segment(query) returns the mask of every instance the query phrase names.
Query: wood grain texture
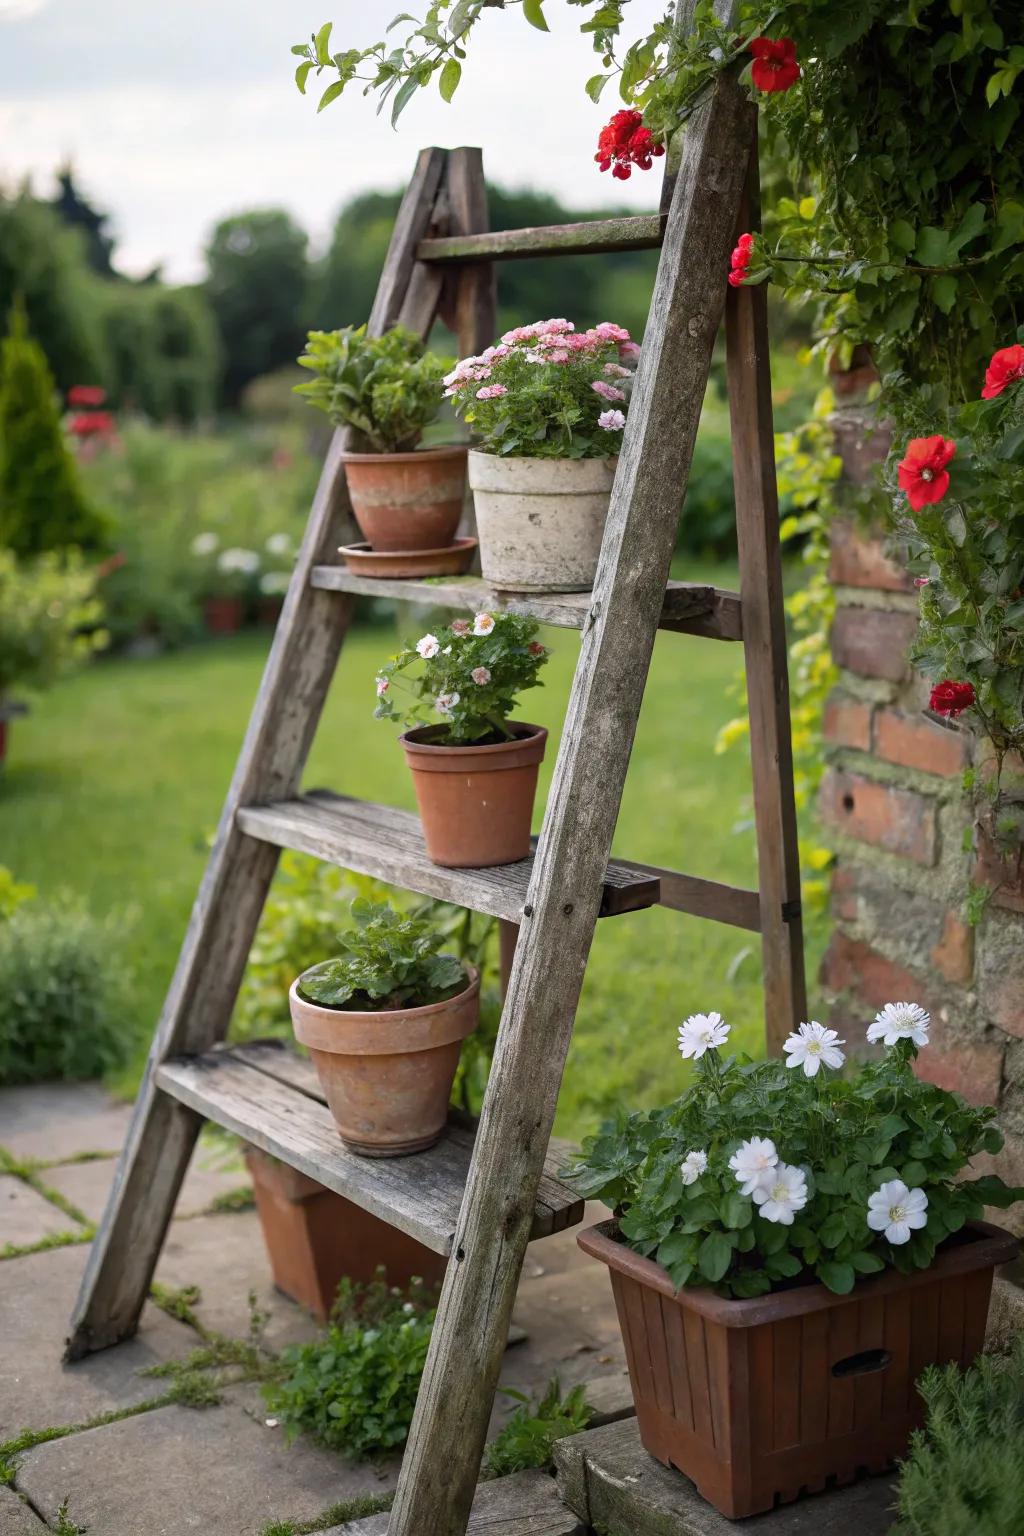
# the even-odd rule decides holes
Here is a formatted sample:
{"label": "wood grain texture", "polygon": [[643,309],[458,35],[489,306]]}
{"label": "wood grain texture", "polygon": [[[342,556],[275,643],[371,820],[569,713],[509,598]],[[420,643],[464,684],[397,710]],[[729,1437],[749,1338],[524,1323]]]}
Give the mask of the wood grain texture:
{"label": "wood grain texture", "polygon": [[[764,285],[748,287],[729,288],[726,315],[727,380],[730,403],[734,479],[758,865],[766,1036],[769,1053],[779,1052],[786,1036],[807,1016],[798,844],[794,791],[789,694],[767,324],[767,302]],[[747,188],[736,229],[759,228],[759,195],[755,123]]]}
{"label": "wood grain texture", "polygon": [[648,326],[613,492],[595,585],[529,893],[532,911],[516,955],[458,1228],[454,1265],[450,1263],[389,1526],[390,1536],[459,1536],[464,1531],[500,1361],[594,924],[676,535],[680,491],[685,487],[715,337],[722,313],[729,252],[749,157],[753,111],[733,74],[723,74],[695,113],[688,133],[661,255],[651,310],[658,322]]}
{"label": "wood grain texture", "polygon": [[[517,594],[494,589],[477,576],[420,580],[370,579],[339,564],[319,566],[312,572],[313,585],[327,590],[469,612],[484,609],[522,614],[555,627],[582,629],[592,621],[593,593]],[[738,594],[700,584],[671,581],[666,585],[659,625],[661,629],[734,642],[742,638],[741,602]]]}
{"label": "wood grain texture", "polygon": [[[201,1050],[223,1037],[278,855],[275,845],[248,839],[236,824],[239,805],[287,796],[296,789],[351,615],[352,605],[313,586],[309,574],[347,538],[350,511],[342,463],[346,434],[334,433],[259,692],[220,819],[218,830],[157,1029],[126,1143],[98,1235],[91,1248],[71,1326],[67,1357],[72,1359],[134,1333],[199,1125],[194,1111],[174,1100],[160,1100],[154,1069],[168,1055]],[[370,330],[379,334],[397,319],[412,278],[415,247],[429,225],[445,165],[443,150],[424,150],[400,208],[370,321]],[[433,322],[437,296],[426,293],[418,313],[409,313],[406,320],[425,336]]]}
{"label": "wood grain texture", "polygon": [[[559,1498],[554,1480],[544,1472],[530,1470],[480,1484],[475,1493],[466,1536],[586,1536],[585,1529],[574,1514]],[[324,1536],[388,1536],[388,1514],[380,1514],[353,1523],[332,1527]]]}
{"label": "wood grain texture", "polygon": [[[513,864],[472,869],[450,869],[433,863],[427,856],[420,820],[414,813],[316,790],[283,802],[239,808],[238,825],[252,837],[312,855],[345,868],[518,924],[522,920],[536,855]],[[599,917],[644,909],[658,903],[660,886],[657,877],[623,861],[610,860],[605,870]]]}
{"label": "wood grain texture", "polygon": [[[472,1131],[454,1120],[436,1147],[413,1156],[397,1158],[362,1158],[345,1149],[322,1095],[294,1084],[284,1058],[291,1053],[264,1048],[258,1066],[253,1048],[215,1050],[198,1057],[171,1058],[156,1069],[157,1086],[201,1116],[220,1125],[411,1236],[435,1252],[447,1255],[451,1249],[474,1139]],[[564,1155],[552,1152],[538,1191],[530,1238],[540,1238],[580,1222],[584,1203],[555,1177]]]}
{"label": "wood grain texture", "polygon": [[450,263],[534,258],[544,256],[597,253],[656,248],[662,244],[664,221],[659,214],[617,217],[551,226],[544,226],[444,238],[423,238],[417,249],[417,258],[423,262]]}

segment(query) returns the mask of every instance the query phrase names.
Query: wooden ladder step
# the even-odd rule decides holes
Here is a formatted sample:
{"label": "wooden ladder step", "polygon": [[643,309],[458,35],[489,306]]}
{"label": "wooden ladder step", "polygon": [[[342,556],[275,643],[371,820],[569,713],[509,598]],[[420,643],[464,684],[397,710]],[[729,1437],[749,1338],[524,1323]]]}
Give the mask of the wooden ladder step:
{"label": "wooden ladder step", "polygon": [[[279,1041],[265,1041],[167,1060],[156,1070],[156,1087],[209,1119],[338,1193],[444,1256],[451,1251],[475,1135],[472,1126],[455,1111],[440,1142],[431,1150],[407,1157],[376,1159],[357,1156],[345,1149],[324,1099],[312,1064]],[[537,1199],[531,1238],[545,1237],[582,1221],[584,1203],[556,1177],[566,1152],[550,1149]]]}
{"label": "wooden ladder step", "polygon": [[[554,1480],[540,1470],[528,1470],[479,1484],[475,1493],[466,1536],[586,1536],[587,1528],[559,1499]],[[323,1536],[387,1536],[389,1516],[386,1512],[328,1529]]]}
{"label": "wooden ladder step", "polygon": [[[242,832],[259,840],[307,854],[361,874],[369,875],[405,889],[518,923],[522,920],[535,856],[514,864],[470,869],[450,869],[434,864],[427,856],[420,821],[414,813],[316,790],[287,801],[240,807],[235,816]],[[607,916],[648,908],[659,902],[660,886],[657,876],[615,860],[606,869],[600,915]]]}
{"label": "wooden ladder step", "polygon": [[458,236],[425,238],[417,244],[416,259],[423,262],[456,263],[614,252],[658,248],[663,242],[665,219],[659,215],[638,215]]}
{"label": "wooden ladder step", "polygon": [[[476,609],[503,610],[535,618],[538,622],[558,627],[584,629],[593,605],[592,592],[521,594],[499,591],[477,576],[399,580],[367,578],[339,565],[316,565],[309,578],[313,587],[371,597],[469,611]],[[665,630],[727,641],[742,640],[741,602],[737,593],[707,585],[670,581],[667,586],[659,627]]]}

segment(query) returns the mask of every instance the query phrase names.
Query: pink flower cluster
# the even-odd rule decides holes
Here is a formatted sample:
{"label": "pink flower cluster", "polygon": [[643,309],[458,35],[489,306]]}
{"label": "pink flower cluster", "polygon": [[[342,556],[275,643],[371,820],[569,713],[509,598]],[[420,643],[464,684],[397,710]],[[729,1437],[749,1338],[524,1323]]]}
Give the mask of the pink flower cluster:
{"label": "pink flower cluster", "polygon": [[[485,385],[473,393],[481,400],[498,398],[507,393],[506,386],[485,383],[492,375],[492,365],[516,350],[531,364],[566,364],[573,359],[596,355],[606,346],[615,344],[622,362],[636,362],[641,348],[631,339],[627,329],[609,321],[602,322],[584,332],[576,332],[573,323],[563,318],[553,318],[512,328],[503,334],[498,344],[487,348],[480,355],[464,358],[444,377],[445,397],[457,396],[471,384]],[[603,367],[604,374],[626,378],[630,376],[632,370],[608,361]],[[594,384],[595,390],[609,400],[624,400],[624,394],[610,386]]]}

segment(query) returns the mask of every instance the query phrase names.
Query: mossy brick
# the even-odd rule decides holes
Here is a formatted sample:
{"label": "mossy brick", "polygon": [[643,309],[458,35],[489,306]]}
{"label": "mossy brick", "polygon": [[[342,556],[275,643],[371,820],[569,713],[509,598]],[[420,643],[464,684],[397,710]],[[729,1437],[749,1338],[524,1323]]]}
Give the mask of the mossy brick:
{"label": "mossy brick", "polygon": [[938,853],[936,805],[934,799],[911,790],[833,767],[823,777],[818,808],[824,822],[839,832],[925,866],[934,866]]}
{"label": "mossy brick", "polygon": [[970,738],[967,734],[938,727],[922,716],[889,708],[876,711],[873,726],[873,748],[876,756],[894,765],[946,777],[963,772],[970,760]]}
{"label": "mossy brick", "polygon": [[843,606],[836,611],[832,631],[832,654],[837,665],[861,676],[884,679],[890,682],[902,682],[908,675],[910,666],[908,658],[909,647],[916,633],[918,621],[915,614],[893,610]]}
{"label": "mossy brick", "polygon": [[912,577],[892,554],[885,537],[879,530],[865,535],[848,519],[837,519],[830,530],[830,547],[829,578],[834,585],[876,589],[903,593],[914,591]]}
{"label": "mossy brick", "polygon": [[863,751],[870,751],[872,742],[871,722],[872,710],[867,702],[855,698],[840,690],[834,690],[826,702],[822,727],[825,740],[833,745]]}

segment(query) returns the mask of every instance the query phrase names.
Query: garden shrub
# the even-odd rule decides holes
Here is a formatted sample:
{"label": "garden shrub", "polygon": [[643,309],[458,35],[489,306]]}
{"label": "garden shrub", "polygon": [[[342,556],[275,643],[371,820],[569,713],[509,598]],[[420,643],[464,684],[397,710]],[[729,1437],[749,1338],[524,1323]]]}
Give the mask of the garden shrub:
{"label": "garden shrub", "polygon": [[13,312],[10,331],[0,350],[0,542],[21,558],[70,547],[97,548],[105,544],[109,531],[108,524],[86,495],[80,480],[77,464],[64,438],[56,398],[54,381],[42,348],[29,336],[24,310],[19,305]]}
{"label": "garden shrub", "polygon": [[505,1395],[516,1399],[519,1405],[504,1428],[486,1448],[483,1466],[485,1475],[494,1478],[530,1468],[550,1469],[552,1465],[552,1449],[555,1441],[585,1430],[593,1411],[586,1402],[585,1384],[578,1384],[563,1399],[559,1379],[555,1375],[539,1401],[510,1389],[504,1389]]}
{"label": "garden shrub", "polygon": [[74,554],[63,560],[55,554],[43,555],[36,561],[19,565],[12,553],[0,547],[0,700],[16,685],[39,688],[48,686],[106,642],[105,632],[97,628],[103,609],[93,596],[95,578]]}
{"label": "garden shrub", "polygon": [[131,1042],[129,997],[117,954],[124,916],[99,922],[72,900],[43,901],[39,899],[22,901],[0,925],[0,1083],[8,1085],[55,1078],[81,1079],[99,1076],[124,1063]]}
{"label": "garden shrub", "polygon": [[927,1408],[926,1427],[914,1433],[908,1458],[903,1464],[898,1491],[899,1520],[893,1528],[893,1536],[1019,1536],[1024,1529],[1024,1335],[1017,1335],[1009,1357],[982,1356],[964,1373],[955,1365],[928,1368],[917,1384]]}
{"label": "garden shrub", "polygon": [[433,1293],[414,1279],[407,1294],[387,1285],[382,1277],[365,1287],[345,1279],[341,1282],[328,1329],[316,1340],[284,1350],[282,1357],[286,1375],[263,1388],[269,1410],[281,1420],[289,1440],[304,1431],[328,1447],[364,1459],[399,1448],[407,1439],[436,1310]]}

